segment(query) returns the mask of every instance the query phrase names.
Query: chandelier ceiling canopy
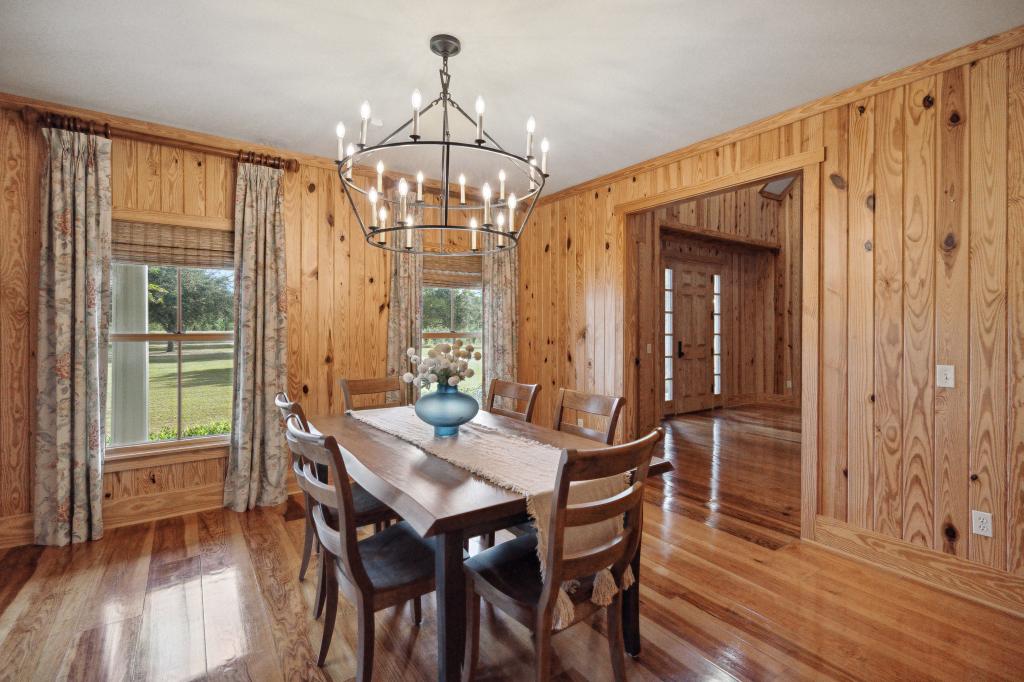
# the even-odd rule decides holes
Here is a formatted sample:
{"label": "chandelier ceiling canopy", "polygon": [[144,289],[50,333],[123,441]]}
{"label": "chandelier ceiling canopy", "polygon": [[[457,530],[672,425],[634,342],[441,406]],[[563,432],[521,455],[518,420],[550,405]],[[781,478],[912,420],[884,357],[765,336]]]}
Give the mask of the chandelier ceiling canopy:
{"label": "chandelier ceiling canopy", "polygon": [[517,246],[547,180],[548,139],[541,140],[539,160],[534,154],[535,119],[531,116],[526,123],[525,154],[519,155],[504,149],[487,131],[484,125],[485,101],[477,96],[473,117],[456,101],[449,88],[448,60],[461,52],[460,40],[450,35],[440,34],[430,39],[430,49],[442,59],[439,96],[424,105],[419,89],[411,94],[412,117],[377,144],[366,143],[372,108],[367,100],[361,106],[358,142],[345,145],[345,125],[339,122],[336,131],[338,143],[338,172],[341,183],[367,241],[374,246],[399,252],[441,255],[467,255],[499,252]]}

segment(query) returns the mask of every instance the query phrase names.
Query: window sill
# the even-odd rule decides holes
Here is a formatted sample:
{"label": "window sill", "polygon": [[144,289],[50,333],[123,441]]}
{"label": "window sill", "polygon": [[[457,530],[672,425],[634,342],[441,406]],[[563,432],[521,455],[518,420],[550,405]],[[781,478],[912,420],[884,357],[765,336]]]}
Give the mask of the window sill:
{"label": "window sill", "polygon": [[227,457],[230,439],[227,435],[157,443],[148,443],[108,447],[105,454],[103,468],[105,473],[125,471],[154,466],[167,465],[176,463],[200,461]]}

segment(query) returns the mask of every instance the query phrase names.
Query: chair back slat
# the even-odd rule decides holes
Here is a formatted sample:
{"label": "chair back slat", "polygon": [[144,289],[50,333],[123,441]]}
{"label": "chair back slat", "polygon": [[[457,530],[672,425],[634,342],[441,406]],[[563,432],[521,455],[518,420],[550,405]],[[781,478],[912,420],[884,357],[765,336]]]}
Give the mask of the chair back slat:
{"label": "chair back slat", "polygon": [[[497,379],[493,379],[489,387],[487,411],[492,413],[527,422],[531,421],[540,388],[540,384],[524,384]],[[512,406],[495,405],[495,399],[500,397],[512,401]],[[524,403],[522,412],[516,409],[520,403]]]}
{"label": "chair back slat", "polygon": [[[562,388],[559,393],[554,414],[553,423],[555,429],[577,435],[609,445],[613,442],[619,416],[626,401],[621,397],[590,394]],[[602,431],[564,421],[564,414],[566,410],[607,418],[607,428]]]}
{"label": "chair back slat", "polygon": [[615,564],[623,552],[628,539],[623,535],[618,535],[604,544],[586,551],[564,556],[561,563],[561,575],[568,580],[590,575]]}
{"label": "chair back slat", "polygon": [[[322,538],[331,534],[332,527],[327,521],[326,509],[339,519],[337,528],[333,531],[338,539],[337,546],[333,549],[324,541],[324,546],[341,565],[345,576],[360,590],[365,591],[372,588],[359,553],[355,522],[355,514],[351,486],[341,449],[334,437],[305,432],[301,428],[298,420],[293,414],[287,421],[287,439],[289,446],[303,461],[303,466],[298,470],[299,484],[312,500],[314,505],[314,521]],[[312,464],[327,464],[334,486],[329,485],[318,477]]]}
{"label": "chair back slat", "polygon": [[637,499],[643,495],[643,483],[638,481],[631,484],[628,488],[612,498],[567,506],[565,516],[565,527],[585,526],[604,521],[626,513],[637,505]]}
{"label": "chair back slat", "polygon": [[288,417],[293,414],[297,416],[304,430],[310,431],[308,420],[301,405],[297,402],[291,400],[285,392],[280,392],[275,395],[274,402],[280,413],[282,421],[287,421]]}
{"label": "chair back slat", "polygon": [[[658,428],[641,438],[625,444],[589,450],[563,450],[553,495],[543,587],[540,607],[549,611],[553,606],[559,587],[564,581],[579,578],[610,567],[617,583],[638,548],[642,523],[643,486],[646,479],[654,447],[663,437],[664,429]],[[603,544],[567,555],[564,550],[566,528],[577,527],[608,520],[621,515],[623,519],[622,528]],[[611,477],[620,476],[629,481],[628,488],[606,498],[569,505],[569,492],[573,483]]]}
{"label": "chair back slat", "polygon": [[379,395],[394,392],[398,394],[399,404],[404,406],[407,402],[407,386],[402,384],[398,377],[382,377],[378,378],[358,379],[343,378],[339,381],[343,395],[345,412],[357,409],[353,400],[353,396]]}

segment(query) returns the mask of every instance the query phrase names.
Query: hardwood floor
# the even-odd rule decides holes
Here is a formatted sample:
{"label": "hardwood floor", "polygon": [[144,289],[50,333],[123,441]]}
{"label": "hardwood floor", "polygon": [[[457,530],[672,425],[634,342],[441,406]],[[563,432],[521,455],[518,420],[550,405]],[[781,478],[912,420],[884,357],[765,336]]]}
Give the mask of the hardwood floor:
{"label": "hardwood floor", "polygon": [[[795,421],[780,408],[742,409],[673,419],[665,452],[679,468],[647,492],[641,590],[643,653],[638,660],[627,659],[627,672],[633,680],[744,679],[756,680],[831,679],[1020,679],[1024,621],[794,539],[797,514],[796,461],[787,464],[785,450],[798,447]],[[313,663],[322,625],[310,617],[314,581],[296,582],[304,526],[301,507],[294,500],[279,508],[240,514],[222,510],[113,530],[102,541],[68,548],[19,547],[0,552],[0,680],[238,679],[267,680],[346,680],[354,676],[355,610],[342,601],[328,663],[321,671]],[[427,599],[421,628],[412,628],[408,611],[387,610],[377,615],[376,680],[434,680],[436,673],[433,599]],[[516,680],[530,677],[532,649],[526,629],[488,608],[482,617],[480,680]],[[611,678],[601,619],[597,619],[555,636],[555,680],[602,680]],[[758,468],[744,472],[735,467],[739,459]]]}
{"label": "hardwood floor", "polygon": [[759,405],[710,410],[674,416],[666,420],[665,457],[671,460],[676,470],[665,476],[661,496],[649,492],[649,499],[659,504],[668,504],[675,512],[774,550],[800,536],[800,409],[778,405]]}

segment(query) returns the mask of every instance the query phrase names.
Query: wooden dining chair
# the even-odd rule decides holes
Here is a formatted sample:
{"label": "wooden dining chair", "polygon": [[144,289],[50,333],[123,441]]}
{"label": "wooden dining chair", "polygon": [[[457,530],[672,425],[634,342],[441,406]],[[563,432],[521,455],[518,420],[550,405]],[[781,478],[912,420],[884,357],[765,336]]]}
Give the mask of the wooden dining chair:
{"label": "wooden dining chair", "polygon": [[[532,421],[532,417],[537,397],[541,387],[537,384],[524,384],[496,379],[492,379],[489,389],[486,410],[491,413],[504,416],[526,422]],[[495,406],[495,397],[504,398],[511,402],[511,406],[505,407],[500,405]],[[520,404],[524,404],[524,410],[520,412],[515,409]]]}
{"label": "wooden dining chair", "polygon": [[[342,451],[334,437],[305,432],[296,416],[287,420],[287,441],[301,463],[297,474],[300,487],[314,500],[313,516],[317,534],[325,553],[322,569],[325,580],[326,607],[322,639],[317,665],[323,667],[330,646],[337,616],[339,590],[357,608],[357,680],[370,681],[372,674],[374,650],[375,612],[413,600],[415,623],[421,622],[421,597],[435,590],[434,571],[434,548],[431,541],[423,538],[405,522],[397,523],[359,541],[355,532],[360,523]],[[314,468],[318,464],[328,466],[334,485],[321,481]]]}
{"label": "wooden dining chair", "polygon": [[[577,435],[609,445],[613,442],[619,415],[626,401],[622,397],[583,393],[573,390],[560,388],[554,413],[553,426],[557,430]],[[605,431],[593,429],[574,423],[563,421],[565,409],[608,418]]]}
{"label": "wooden dining chair", "polygon": [[349,411],[359,409],[354,405],[353,396],[376,395],[397,392],[400,405],[406,405],[408,386],[402,383],[398,377],[385,377],[381,378],[357,379],[343,378],[339,380],[344,400],[344,411]]}
{"label": "wooden dining chair", "polygon": [[[547,680],[550,674],[551,644],[554,610],[559,589],[565,581],[579,580],[579,587],[570,595],[575,607],[575,617],[570,626],[588,617],[601,608],[590,601],[595,574],[609,566],[616,585],[621,585],[623,573],[639,548],[642,520],[643,489],[654,448],[664,435],[660,427],[643,437],[630,443],[591,450],[563,450],[553,492],[547,549],[543,573],[538,559],[536,534],[524,535],[481,552],[466,561],[464,565],[467,577],[467,637],[462,680],[472,680],[478,656],[481,597],[532,630],[536,656],[535,673],[536,680]],[[602,522],[620,515],[624,518],[621,532],[607,542],[588,550],[566,555],[563,546],[566,529]],[[626,490],[611,497],[573,505],[567,503],[571,484],[628,473],[630,484]],[[624,649],[622,627],[621,592],[617,592],[611,604],[607,606],[607,637],[615,680],[625,680]]]}
{"label": "wooden dining chair", "polygon": [[[351,483],[355,518],[358,526],[374,525],[376,530],[400,518],[396,513],[356,483]],[[299,580],[303,581],[309,565],[314,545],[319,553],[320,546],[312,516],[312,503],[308,494],[304,492],[305,516],[305,526],[302,557],[299,572]],[[305,432],[318,434],[308,421],[300,404],[295,401],[291,401],[286,393],[278,393],[275,397],[275,405],[279,410],[283,421],[286,425],[290,417],[294,416],[300,428]],[[324,587],[322,579],[318,579],[314,608],[314,615],[319,618],[324,602]],[[313,468],[321,481],[327,482],[327,465],[318,465]],[[293,452],[293,471],[298,482],[301,468],[301,461],[297,454]]]}

